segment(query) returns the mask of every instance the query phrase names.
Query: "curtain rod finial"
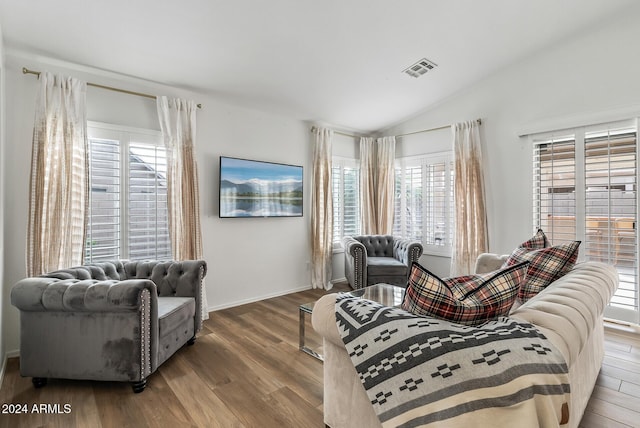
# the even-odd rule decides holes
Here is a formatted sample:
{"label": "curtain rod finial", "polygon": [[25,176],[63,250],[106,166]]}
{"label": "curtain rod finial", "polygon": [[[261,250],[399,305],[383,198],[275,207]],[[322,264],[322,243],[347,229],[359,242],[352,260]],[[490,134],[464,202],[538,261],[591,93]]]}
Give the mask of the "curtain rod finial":
{"label": "curtain rod finial", "polygon": [[38,76],[39,79],[41,73],[37,71],[29,70],[28,68],[24,67],[22,67],[22,70],[23,74],[32,74]]}

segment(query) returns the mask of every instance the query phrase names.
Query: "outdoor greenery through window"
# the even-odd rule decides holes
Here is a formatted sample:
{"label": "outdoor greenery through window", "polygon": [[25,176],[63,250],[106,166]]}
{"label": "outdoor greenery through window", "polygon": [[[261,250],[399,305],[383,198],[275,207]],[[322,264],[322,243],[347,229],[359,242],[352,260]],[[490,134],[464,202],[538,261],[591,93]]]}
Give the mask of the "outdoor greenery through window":
{"label": "outdoor greenery through window", "polygon": [[167,171],[166,150],[162,145],[160,132],[133,129],[101,124],[90,124],[88,128],[89,142],[90,200],[87,221],[87,236],[85,248],[85,262],[94,262],[124,258],[132,260],[155,259],[171,259],[171,253],[168,226],[166,175]]}
{"label": "outdoor greenery through window", "polygon": [[637,129],[634,123],[618,123],[608,125],[578,129],[556,135],[539,135],[534,137],[534,228],[541,227],[554,244],[576,239],[582,241],[580,252],[581,259],[599,261],[614,265],[618,269],[620,285],[606,313],[608,317],[639,323],[638,288],[637,215],[638,209],[637,186],[638,179],[637,156]]}

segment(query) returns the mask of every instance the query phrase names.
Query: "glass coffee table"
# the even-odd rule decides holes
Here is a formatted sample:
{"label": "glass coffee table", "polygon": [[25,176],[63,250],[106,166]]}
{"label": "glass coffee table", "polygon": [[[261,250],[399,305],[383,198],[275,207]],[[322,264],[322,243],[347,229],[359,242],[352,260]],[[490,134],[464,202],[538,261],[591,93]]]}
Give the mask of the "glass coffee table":
{"label": "glass coffee table", "polygon": [[[388,284],[380,283],[345,293],[352,296],[374,301],[386,306],[397,307],[401,305],[404,298],[405,288]],[[323,359],[321,354],[305,345],[305,329],[306,315],[312,313],[315,302],[312,302],[299,305],[299,350],[308,354],[322,361]]]}

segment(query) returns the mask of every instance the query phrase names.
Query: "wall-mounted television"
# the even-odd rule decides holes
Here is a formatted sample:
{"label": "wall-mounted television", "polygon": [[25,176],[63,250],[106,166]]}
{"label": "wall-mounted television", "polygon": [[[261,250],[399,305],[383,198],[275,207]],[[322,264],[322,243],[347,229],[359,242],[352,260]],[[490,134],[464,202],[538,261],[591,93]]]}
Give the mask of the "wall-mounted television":
{"label": "wall-mounted television", "polygon": [[220,156],[219,191],[219,217],[224,218],[259,217],[301,217],[303,213],[303,167],[293,165]]}

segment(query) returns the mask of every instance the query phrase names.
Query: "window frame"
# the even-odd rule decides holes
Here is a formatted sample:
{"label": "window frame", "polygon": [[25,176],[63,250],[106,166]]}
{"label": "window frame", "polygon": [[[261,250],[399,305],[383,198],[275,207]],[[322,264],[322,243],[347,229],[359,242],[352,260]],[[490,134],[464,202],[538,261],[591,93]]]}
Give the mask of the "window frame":
{"label": "window frame", "polygon": [[[398,170],[403,176],[406,168],[421,167],[422,209],[422,219],[418,229],[423,231],[421,239],[424,255],[451,257],[453,249],[452,242],[453,236],[454,222],[454,155],[453,151],[444,151],[434,153],[401,157],[395,159],[395,181],[398,185]],[[428,207],[432,203],[433,195],[428,193],[430,183],[427,170],[428,166],[444,164],[445,168],[444,179],[444,188],[445,198],[449,200],[443,214],[444,220],[444,232],[445,239],[443,245],[437,245],[427,241],[428,235],[423,232],[430,229],[430,222],[434,221],[429,215]],[[398,206],[396,200],[394,208],[394,227],[393,234],[399,238],[406,239],[414,239],[406,234],[407,226],[403,217],[397,218]],[[399,194],[400,212],[406,207],[405,188],[406,183],[401,176],[400,181],[401,189],[396,189],[396,194]],[[400,221],[400,227],[397,226],[397,221]]]}
{"label": "window frame", "polygon": [[[343,209],[344,205],[345,186],[344,177],[344,168],[350,168],[356,171],[357,185],[355,192],[357,196],[357,214],[355,220],[357,224],[356,227],[357,235],[361,234],[360,187],[360,163],[358,159],[340,156],[332,156],[331,173],[332,199],[333,216],[332,241],[333,253],[345,252],[342,244],[342,240],[345,235],[344,232],[345,229],[344,224],[345,222],[344,209],[341,210],[341,222],[339,226],[340,236],[336,240],[336,226],[335,222],[336,212],[336,198],[339,206]],[[340,168],[340,176],[338,184],[339,188],[337,193],[334,188],[334,168]]]}
{"label": "window frame", "polygon": [[[92,140],[117,141],[119,150],[119,236],[118,255],[111,258],[130,259],[130,244],[129,240],[131,232],[129,217],[130,213],[130,146],[134,144],[153,146],[157,148],[165,148],[161,132],[157,130],[131,127],[92,121],[87,121],[87,142],[89,147]],[[89,225],[91,213],[91,208],[92,189],[90,188],[89,210],[87,216],[87,241],[91,238],[89,234]],[[93,262],[92,257],[85,248],[84,255],[84,261],[88,263]],[[160,260],[171,259],[171,245],[169,240],[169,256],[155,256]],[[91,160],[89,159],[90,177],[91,181]],[[167,233],[169,232],[167,222]]]}
{"label": "window frame", "polygon": [[[638,324],[640,320],[640,264],[637,259],[640,252],[640,237],[638,232],[637,223],[640,213],[640,196],[638,192],[638,186],[640,182],[640,147],[638,123],[638,118],[577,127],[550,132],[542,132],[528,135],[533,147],[533,156],[532,217],[534,231],[540,225],[541,215],[540,195],[538,188],[540,182],[538,172],[539,168],[538,147],[560,136],[572,137],[574,144],[574,152],[575,234],[573,239],[582,241],[579,256],[579,261],[584,261],[591,258],[591,254],[596,250],[600,251],[605,248],[606,252],[605,264],[615,259],[615,247],[611,247],[611,225],[608,226],[606,247],[600,247],[595,247],[587,235],[587,228],[588,212],[594,208],[589,205],[589,200],[593,200],[592,195],[588,195],[587,189],[589,168],[587,164],[587,143],[594,138],[593,133],[619,131],[625,129],[635,129],[635,180],[634,184],[635,202],[635,263],[632,276],[635,276],[635,309],[625,308],[620,305],[610,304],[605,310],[606,317]],[[611,204],[611,156],[609,155],[607,194],[608,212],[607,216],[609,225],[615,217]],[[622,270],[618,270],[620,276],[627,275]],[[595,169],[590,172],[599,172],[602,170]],[[553,234],[549,237],[553,240]]]}

